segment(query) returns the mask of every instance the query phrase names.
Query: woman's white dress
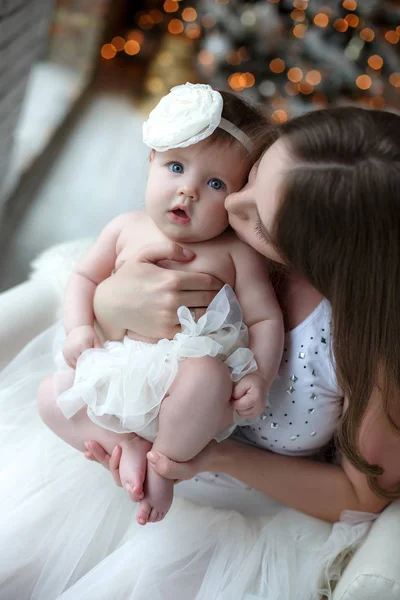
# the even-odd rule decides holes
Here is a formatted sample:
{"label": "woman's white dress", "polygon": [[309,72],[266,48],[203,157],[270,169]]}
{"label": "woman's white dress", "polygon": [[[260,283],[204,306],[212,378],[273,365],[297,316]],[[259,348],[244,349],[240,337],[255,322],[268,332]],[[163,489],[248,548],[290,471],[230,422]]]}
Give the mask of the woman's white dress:
{"label": "woman's white dress", "polygon": [[[329,580],[338,576],[341,566],[350,552],[360,543],[368,529],[372,515],[350,513],[334,526],[291,510],[224,474],[207,473],[176,486],[176,496],[171,509],[164,521],[141,528],[135,521],[136,508],[122,489],[115,486],[109,473],[97,464],[85,461],[81,454],[56,437],[40,420],[36,407],[36,393],[40,381],[53,371],[52,348],[57,325],[32,341],[0,375],[0,541],[2,552],[0,563],[0,600],[142,600],[309,600],[318,598],[318,590],[329,590]],[[297,455],[313,454],[330,439],[340,416],[342,403],[331,365],[329,348],[330,312],[326,302],[322,302],[303,324],[287,334],[284,356],[278,378],[269,395],[270,406],[259,423],[239,430],[246,443],[257,444],[276,452]]]}

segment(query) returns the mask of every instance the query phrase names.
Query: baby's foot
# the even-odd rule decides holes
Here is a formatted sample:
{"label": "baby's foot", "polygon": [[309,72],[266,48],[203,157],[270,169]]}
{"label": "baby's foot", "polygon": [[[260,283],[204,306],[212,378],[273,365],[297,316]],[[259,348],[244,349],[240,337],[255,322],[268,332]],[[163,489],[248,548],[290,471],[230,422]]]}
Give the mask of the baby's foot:
{"label": "baby's foot", "polygon": [[143,483],[145,479],[147,462],[146,455],[151,448],[152,444],[133,433],[129,439],[123,439],[119,444],[122,450],[119,468],[119,472],[122,485],[133,502],[138,502],[142,500],[144,496],[143,489]]}
{"label": "baby's foot", "polygon": [[144,498],[140,501],[137,517],[137,521],[140,525],[144,525],[148,522],[154,522],[161,521],[167,513],[172,503],[174,485],[173,480],[169,480],[162,477],[155,472],[150,464],[148,464],[144,492]]}

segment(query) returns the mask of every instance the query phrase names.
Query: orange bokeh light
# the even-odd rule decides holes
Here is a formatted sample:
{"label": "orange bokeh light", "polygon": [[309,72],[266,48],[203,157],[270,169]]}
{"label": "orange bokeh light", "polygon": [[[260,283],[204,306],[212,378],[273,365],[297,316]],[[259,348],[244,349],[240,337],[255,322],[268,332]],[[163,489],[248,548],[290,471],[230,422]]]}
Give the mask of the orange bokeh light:
{"label": "orange bokeh light", "polygon": [[206,66],[212,66],[215,62],[215,58],[213,54],[210,51],[206,50],[201,50],[198,55],[198,62],[203,65]]}
{"label": "orange bokeh light", "polygon": [[305,95],[308,95],[312,93],[314,89],[314,86],[306,81],[303,81],[298,84],[298,86],[299,92]]}
{"label": "orange bokeh light", "polygon": [[339,18],[335,20],[333,24],[334,29],[340,32],[346,32],[349,26],[348,22],[345,19]]}
{"label": "orange bokeh light", "polygon": [[127,41],[124,47],[125,53],[131,56],[138,54],[140,50],[140,44],[135,40],[130,40],[128,41]]}
{"label": "orange bokeh light", "polygon": [[293,29],[293,35],[298,38],[303,38],[305,34],[307,27],[306,25],[302,24],[297,24]]}
{"label": "orange bokeh light", "polygon": [[181,20],[177,19],[173,19],[169,22],[168,27],[168,31],[172,34],[176,35],[182,33],[184,26]]}
{"label": "orange bokeh light", "polygon": [[275,73],[282,73],[285,69],[285,63],[281,58],[272,59],[269,65],[271,71]]}
{"label": "orange bokeh light", "polygon": [[142,32],[138,30],[132,30],[132,31],[128,33],[127,38],[129,40],[133,40],[137,41],[140,45],[143,42],[144,38],[144,36]]}
{"label": "orange bokeh light", "polygon": [[317,70],[311,70],[306,74],[305,79],[308,83],[314,86],[319,84],[321,82],[322,76],[321,78],[321,73]]}
{"label": "orange bokeh light", "polygon": [[284,85],[285,93],[291,96],[294,96],[299,94],[298,86],[295,84],[289,81]]}
{"label": "orange bokeh light", "polygon": [[396,88],[400,88],[400,73],[398,72],[393,72],[389,77],[389,82],[392,86]]}
{"label": "orange bokeh light", "polygon": [[273,111],[271,117],[275,122],[279,123],[283,123],[287,121],[288,120],[288,116],[286,111],[282,109],[280,109]]}
{"label": "orange bokeh light", "polygon": [[295,9],[294,9],[291,14],[291,18],[295,21],[297,22],[301,22],[304,21],[305,17],[305,14],[303,10]]}
{"label": "orange bokeh light", "polygon": [[385,38],[389,43],[394,44],[398,43],[399,39],[399,34],[394,30],[390,30],[386,32],[384,36]]}
{"label": "orange bokeh light", "polygon": [[163,18],[163,15],[161,11],[157,9],[154,9],[150,10],[149,14],[152,18],[154,22],[154,23],[158,23],[162,22]]}
{"label": "orange bokeh light", "polygon": [[381,56],[377,55],[373,55],[369,57],[367,62],[370,67],[376,70],[378,70],[383,66],[383,62],[384,62]]}
{"label": "orange bokeh light", "polygon": [[231,88],[236,91],[242,91],[246,86],[246,78],[243,73],[233,73],[228,79],[228,83]]}
{"label": "orange bokeh light", "polygon": [[243,74],[246,80],[246,88],[252,87],[255,83],[255,78],[253,74],[249,72],[246,72]]}
{"label": "orange bokeh light", "polygon": [[357,2],[354,0],[345,0],[342,2],[342,6],[346,9],[352,11],[356,10],[357,6]]}
{"label": "orange bokeh light", "polygon": [[107,60],[111,59],[115,57],[117,52],[116,47],[109,43],[102,45],[100,53],[102,57]]}
{"label": "orange bokeh light", "polygon": [[164,4],[163,5],[164,11],[168,13],[176,12],[179,8],[179,5],[177,1],[175,0],[165,0]]}
{"label": "orange bokeh light", "polygon": [[124,49],[125,43],[125,39],[120,36],[117,36],[112,39],[111,43],[115,48],[117,51],[121,51]]}
{"label": "orange bokeh light", "polygon": [[357,15],[353,14],[347,14],[344,19],[348,24],[351,27],[355,28],[358,26],[359,22],[359,18]]}
{"label": "orange bokeh light", "polygon": [[316,26],[323,28],[327,26],[329,22],[329,16],[324,13],[319,13],[314,17],[313,21]]}
{"label": "orange bokeh light", "polygon": [[138,24],[141,29],[147,30],[152,28],[154,24],[154,21],[150,14],[143,14],[145,15],[141,15],[139,19]]}
{"label": "orange bokeh light", "polygon": [[368,75],[364,74],[359,76],[358,76],[356,80],[356,84],[360,89],[365,90],[369,89],[371,86],[372,82],[371,78]]}
{"label": "orange bokeh light", "polygon": [[191,24],[186,27],[185,34],[191,39],[195,39],[200,37],[201,33],[201,29],[199,25],[195,24]]}
{"label": "orange bokeh light", "polygon": [[191,22],[195,21],[197,17],[197,13],[195,9],[190,7],[188,7],[183,10],[182,15],[183,20],[187,22]]}
{"label": "orange bokeh light", "polygon": [[378,97],[374,97],[369,100],[369,105],[371,108],[381,110],[385,108],[385,101],[383,97],[382,97],[376,96]]}
{"label": "orange bokeh light", "polygon": [[293,68],[290,68],[287,74],[288,79],[294,83],[298,83],[302,80],[303,76],[303,72],[300,68],[296,67],[291,67]]}
{"label": "orange bokeh light", "polygon": [[360,34],[361,39],[362,39],[367,42],[371,42],[375,37],[375,34],[373,30],[369,28],[365,28],[361,30],[359,36]]}

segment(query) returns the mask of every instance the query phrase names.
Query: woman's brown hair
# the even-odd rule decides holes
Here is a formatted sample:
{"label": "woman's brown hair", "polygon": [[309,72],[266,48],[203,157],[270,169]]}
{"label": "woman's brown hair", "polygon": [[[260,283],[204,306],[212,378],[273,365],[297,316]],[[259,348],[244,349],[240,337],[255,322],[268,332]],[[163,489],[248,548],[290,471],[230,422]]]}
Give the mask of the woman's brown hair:
{"label": "woman's brown hair", "polygon": [[396,432],[400,433],[400,116],[389,112],[367,110],[355,107],[342,107],[309,113],[274,128],[274,139],[281,138],[291,158],[281,189],[281,202],[272,234],[274,243],[287,264],[303,275],[332,305],[333,351],[339,385],[350,402],[338,427],[337,440],[340,450],[357,469],[366,475],[373,490],[387,498],[400,497],[400,483],[396,490],[383,490],[376,479],[384,472],[381,466],[369,464],[360,453],[358,436],[374,388],[378,388],[382,399],[382,408]]}

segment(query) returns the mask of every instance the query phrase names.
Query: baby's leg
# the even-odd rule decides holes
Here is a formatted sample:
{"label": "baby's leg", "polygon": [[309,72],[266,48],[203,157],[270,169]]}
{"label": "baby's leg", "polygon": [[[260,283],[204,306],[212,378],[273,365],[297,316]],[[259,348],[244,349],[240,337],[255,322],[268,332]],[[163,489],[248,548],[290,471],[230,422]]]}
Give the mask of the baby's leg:
{"label": "baby's leg", "polygon": [[85,452],[84,442],[88,440],[94,440],[101,444],[109,455],[117,444],[121,447],[122,452],[119,470],[122,484],[133,501],[139,501],[143,496],[143,483],[146,472],[146,453],[151,449],[151,444],[133,433],[119,434],[103,428],[93,423],[87,415],[86,409],[82,408],[78,413],[69,419],[66,418],[57,404],[55,391],[52,377],[48,377],[40,384],[38,395],[38,408],[41,418],[52,431],[69,444],[78,450]]}
{"label": "baby's leg", "polygon": [[[178,463],[188,461],[198,454],[217,434],[233,422],[233,413],[231,403],[232,383],[228,367],[218,359],[207,356],[202,358],[187,359],[179,364],[178,374],[161,406],[159,421],[159,433],[152,447]],[[161,520],[170,508],[173,495],[173,481],[164,479],[155,472],[149,463],[145,485],[145,497],[140,504],[137,518],[140,524]]]}

